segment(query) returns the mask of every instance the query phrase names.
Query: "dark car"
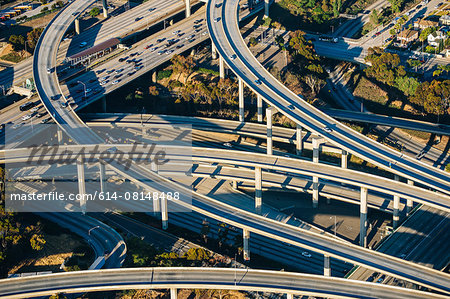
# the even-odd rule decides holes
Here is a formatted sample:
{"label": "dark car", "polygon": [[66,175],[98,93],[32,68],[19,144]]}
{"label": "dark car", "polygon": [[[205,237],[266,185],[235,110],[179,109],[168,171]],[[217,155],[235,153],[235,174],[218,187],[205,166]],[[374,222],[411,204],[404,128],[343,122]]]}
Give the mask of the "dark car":
{"label": "dark car", "polygon": [[69,87],[73,87],[79,84],[77,82],[73,82],[69,84]]}
{"label": "dark car", "polygon": [[159,43],[165,40],[165,38],[159,38],[161,39],[157,39],[158,44]]}
{"label": "dark car", "polygon": [[135,20],[136,22],[144,18],[142,17],[139,17],[135,18]]}
{"label": "dark car", "polygon": [[128,56],[120,58],[119,57],[119,62],[122,62],[128,59]]}

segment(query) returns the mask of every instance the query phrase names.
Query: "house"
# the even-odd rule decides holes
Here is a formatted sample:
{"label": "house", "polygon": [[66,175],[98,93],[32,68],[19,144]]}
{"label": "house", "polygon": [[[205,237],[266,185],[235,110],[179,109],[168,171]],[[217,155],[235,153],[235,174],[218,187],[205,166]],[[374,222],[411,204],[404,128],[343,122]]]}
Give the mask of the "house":
{"label": "house", "polygon": [[436,32],[429,34],[427,38],[428,44],[432,46],[437,47],[439,44],[440,40],[444,40],[445,37],[443,32],[441,31],[436,31]]}
{"label": "house", "polygon": [[440,17],[439,20],[440,24],[443,25],[450,25],[450,15],[444,15]]}
{"label": "house", "polygon": [[414,28],[419,29],[424,29],[430,27],[435,27],[439,25],[439,22],[429,20],[421,19],[420,18],[415,21],[414,22]]}
{"label": "house", "polygon": [[410,43],[418,39],[419,35],[419,32],[415,30],[407,29],[404,30],[398,34],[397,39],[399,41],[400,41],[401,46],[405,47]]}

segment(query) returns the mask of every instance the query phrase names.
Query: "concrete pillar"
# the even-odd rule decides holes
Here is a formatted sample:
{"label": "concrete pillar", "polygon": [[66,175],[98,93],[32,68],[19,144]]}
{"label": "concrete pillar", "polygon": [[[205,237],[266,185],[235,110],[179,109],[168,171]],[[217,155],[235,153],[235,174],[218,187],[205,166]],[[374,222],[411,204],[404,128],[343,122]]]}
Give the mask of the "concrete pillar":
{"label": "concrete pillar", "polygon": [[80,197],[80,205],[82,213],[85,214],[86,212],[86,200],[85,196],[86,192],[85,177],[84,163],[84,159],[81,157],[77,159],[77,169],[78,187],[79,191],[78,193]]}
{"label": "concrete pillar", "polygon": [[152,83],[157,83],[157,72],[156,71],[152,71],[152,79],[151,77]]}
{"label": "concrete pillar", "polygon": [[165,230],[168,228],[168,207],[167,200],[164,196],[160,198],[161,204],[161,213],[162,225],[162,229]]}
{"label": "concrete pillar", "polygon": [[219,54],[219,70],[220,78],[223,79],[225,78],[225,72],[224,63],[224,59]]}
{"label": "concrete pillar", "polygon": [[289,293],[287,293],[286,296],[287,299],[294,299],[294,295]]}
{"label": "concrete pillar", "polygon": [[313,176],[313,198],[312,196],[313,204],[313,208],[317,208],[319,204],[319,179],[317,176]]}
{"label": "concrete pillar", "polygon": [[236,180],[235,180],[233,181],[232,182],[232,188],[236,190],[238,189],[238,184]]}
{"label": "concrete pillar", "polygon": [[214,60],[218,58],[218,55],[217,50],[214,44],[214,43],[211,44],[212,54],[212,59],[214,59]]}
{"label": "concrete pillar", "polygon": [[265,11],[264,18],[270,17],[269,16],[269,12],[270,0],[264,0],[265,4],[264,2],[265,6]]}
{"label": "concrete pillar", "polygon": [[261,212],[262,200],[262,171],[260,167],[255,167],[255,208],[258,214],[259,213]]}
{"label": "concrete pillar", "polygon": [[171,26],[173,26],[174,22],[173,19],[170,19],[169,24]]}
{"label": "concrete pillar", "polygon": [[61,128],[59,127],[61,126],[57,126],[57,138],[58,144],[62,145],[63,143],[63,132]]}
{"label": "concrete pillar", "polygon": [[[398,195],[394,195],[393,202],[393,229],[395,229],[398,227],[399,221],[399,208],[400,198]],[[399,181],[399,177],[398,175],[394,175],[394,179],[395,181]]]}
{"label": "concrete pillar", "polygon": [[103,95],[101,102],[102,100],[102,109],[103,113],[106,113],[107,111],[106,97],[104,96]]}
{"label": "concrete pillar", "polygon": [[157,199],[153,199],[153,215],[156,217],[158,217],[161,212],[161,210],[160,201],[158,197]]}
{"label": "concrete pillar", "polygon": [[158,166],[153,160],[150,164],[150,167],[151,171],[156,172],[154,173],[158,173]]}
{"label": "concrete pillar", "polygon": [[272,131],[272,115],[276,113],[276,109],[273,107],[268,107],[270,108],[266,108],[266,112],[267,130],[267,155],[272,155],[273,153]]}
{"label": "concrete pillar", "polygon": [[106,174],[105,165],[103,163],[99,162],[98,164],[100,177],[100,191],[102,192],[106,192]]}
{"label": "concrete pillar", "polygon": [[175,288],[170,288],[170,299],[177,299],[177,289]]}
{"label": "concrete pillar", "polygon": [[301,155],[302,154],[303,146],[303,134],[301,125],[297,124],[296,129],[296,153],[297,155]]}
{"label": "concrete pillar", "polygon": [[347,168],[348,160],[348,155],[347,151],[343,150],[342,149],[341,160],[341,167],[345,169]]}
{"label": "concrete pillar", "polygon": [[190,55],[193,56],[195,56],[195,52],[196,54],[195,49],[196,48],[192,48],[191,51]]}
{"label": "concrete pillar", "polygon": [[315,136],[312,140],[313,152],[313,162],[315,163],[319,163],[319,150],[321,142],[321,138],[316,138]]}
{"label": "concrete pillar", "polygon": [[262,98],[258,93],[257,95],[257,118],[258,122],[262,122],[263,120],[263,107]]}
{"label": "concrete pillar", "polygon": [[244,86],[243,81],[240,77],[239,80],[238,84],[239,88],[239,120],[240,122],[244,122]]}
{"label": "concrete pillar", "polygon": [[77,17],[75,20],[75,30],[76,34],[80,34],[81,30],[80,32],[80,27],[79,20]]}
{"label": "concrete pillar", "polygon": [[327,277],[331,276],[330,258],[330,257],[326,255],[324,255],[324,276],[328,276]]}
{"label": "concrete pillar", "polygon": [[190,2],[190,0],[185,0],[186,10],[186,18],[190,17],[191,13]]}
{"label": "concrete pillar", "polygon": [[103,15],[105,19],[106,18],[108,17],[108,13],[107,8],[108,7],[107,2],[106,0],[102,0],[103,11]]}
{"label": "concrete pillar", "polygon": [[361,187],[360,196],[360,246],[365,247],[367,246],[367,232],[366,234],[367,228],[367,207],[368,189],[365,187]]}
{"label": "concrete pillar", "polygon": [[[406,208],[406,215],[409,216],[411,211],[413,208],[413,201],[411,199],[407,199]],[[414,185],[414,181],[408,179],[407,182],[407,184],[412,186]]]}
{"label": "concrete pillar", "polygon": [[249,243],[250,233],[247,229],[243,229],[243,247],[244,260],[246,261],[250,260],[250,256]]}

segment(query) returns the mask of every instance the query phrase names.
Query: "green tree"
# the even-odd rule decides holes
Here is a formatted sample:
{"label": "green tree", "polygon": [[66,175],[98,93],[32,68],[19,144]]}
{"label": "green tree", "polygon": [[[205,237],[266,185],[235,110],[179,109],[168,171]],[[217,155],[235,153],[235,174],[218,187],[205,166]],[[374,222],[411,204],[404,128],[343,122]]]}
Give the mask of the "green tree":
{"label": "green tree", "polygon": [[249,46],[252,47],[256,46],[258,44],[258,40],[254,37],[251,37],[249,40]]}
{"label": "green tree", "polygon": [[99,15],[100,13],[100,9],[97,7],[92,8],[89,12],[89,14],[91,17],[95,17]]}
{"label": "green tree", "polygon": [[405,95],[410,96],[414,95],[417,88],[420,84],[420,82],[416,79],[412,77],[403,76],[395,79],[396,87],[404,93]]}
{"label": "green tree", "polygon": [[27,34],[27,44],[29,48],[30,49],[34,50],[35,47],[39,38],[43,31],[43,28],[36,28],[29,32]]}
{"label": "green tree", "polygon": [[370,15],[370,20],[374,25],[378,25],[380,22],[381,16],[379,12],[375,9],[374,9]]}
{"label": "green tree", "polygon": [[391,5],[392,9],[393,12],[396,13],[400,12],[401,9],[403,5],[404,0],[388,0]]}
{"label": "green tree", "polygon": [[410,67],[415,69],[416,73],[417,72],[417,68],[422,65],[422,62],[418,60],[414,59],[408,59],[407,62]]}
{"label": "green tree", "polygon": [[24,49],[25,44],[25,40],[23,36],[21,35],[11,35],[9,39],[9,43],[11,44],[14,51],[19,51]]}
{"label": "green tree", "polygon": [[314,48],[311,42],[306,40],[305,36],[305,32],[304,32],[300,30],[296,30],[298,31],[291,32],[290,35],[289,45],[289,49],[294,58],[299,58],[299,56],[304,58],[308,60],[316,60],[317,58],[315,54]]}
{"label": "green tree", "polygon": [[436,32],[436,28],[434,27],[429,27],[424,29],[423,29],[419,36],[419,38],[422,42],[423,41],[427,40],[428,35],[430,35],[432,33]]}

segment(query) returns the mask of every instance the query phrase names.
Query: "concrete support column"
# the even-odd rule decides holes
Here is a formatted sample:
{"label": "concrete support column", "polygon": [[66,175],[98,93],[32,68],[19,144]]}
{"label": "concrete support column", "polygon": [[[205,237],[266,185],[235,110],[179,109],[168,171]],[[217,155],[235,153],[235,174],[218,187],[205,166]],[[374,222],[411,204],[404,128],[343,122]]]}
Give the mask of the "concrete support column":
{"label": "concrete support column", "polygon": [[322,143],[321,138],[314,137],[312,140],[313,152],[313,162],[315,163],[319,163],[319,156],[320,144]]}
{"label": "concrete support column", "polygon": [[167,200],[164,196],[160,198],[161,204],[161,215],[162,225],[162,229],[165,230],[168,228],[168,207]]}
{"label": "concrete support column", "polygon": [[[400,218],[399,217],[399,208],[400,198],[398,195],[394,195],[393,202],[393,229],[396,229],[398,226]],[[394,179],[395,181],[399,181],[399,177],[398,175],[394,175]]]}
{"label": "concrete support column", "polygon": [[223,79],[225,78],[225,72],[224,61],[223,57],[219,55],[219,68],[220,78]]}
{"label": "concrete support column", "polygon": [[186,10],[186,18],[190,17],[191,13],[190,2],[190,0],[185,0]]}
{"label": "concrete support column", "polygon": [[258,93],[257,95],[257,118],[258,122],[262,122],[263,120],[263,107],[262,98]]}
{"label": "concrete support column", "polygon": [[78,18],[76,18],[75,21],[75,30],[76,34],[80,34],[81,30],[80,32],[80,23]]}
{"label": "concrete support column", "polygon": [[258,214],[259,213],[261,212],[262,200],[262,171],[260,167],[255,167],[255,208]]}
{"label": "concrete support column", "polygon": [[177,289],[175,288],[171,288],[170,291],[170,299],[177,299]]}
{"label": "concrete support column", "polygon": [[108,16],[108,12],[107,7],[108,7],[107,2],[106,0],[102,0],[103,12],[104,19],[105,18],[109,17]]}
{"label": "concrete support column", "polygon": [[367,211],[367,207],[368,189],[365,187],[361,187],[360,196],[360,246],[365,247],[367,246]]}
{"label": "concrete support column", "polygon": [[107,107],[106,98],[107,97],[103,96],[101,102],[102,100],[102,109],[103,113],[106,113],[107,111]]}
{"label": "concrete support column", "polygon": [[264,0],[265,7],[265,11],[264,18],[270,17],[269,16],[269,12],[270,0]]}
{"label": "concrete support column", "polygon": [[297,123],[296,130],[296,153],[297,155],[301,155],[302,154],[303,146],[303,136],[302,126],[298,124]]}
{"label": "concrete support column", "polygon": [[243,229],[243,248],[244,260],[248,261],[249,259],[250,261],[250,256],[249,243],[250,233],[247,229]]}
{"label": "concrete support column", "polygon": [[[406,215],[409,216],[411,211],[413,208],[413,201],[411,199],[407,199],[406,208]],[[414,181],[408,179],[407,182],[407,184],[412,186],[414,185]]]}
{"label": "concrete support column", "polygon": [[236,190],[238,189],[238,184],[236,180],[233,180],[232,183],[232,188]]}
{"label": "concrete support column", "polygon": [[275,113],[276,113],[276,109],[274,107],[270,107],[266,109],[266,113],[267,129],[267,155],[272,155],[273,153],[272,131],[272,118]]}
{"label": "concrete support column", "polygon": [[294,295],[289,293],[287,293],[286,296],[287,299],[294,299]]}
{"label": "concrete support column", "polygon": [[62,145],[63,143],[63,132],[61,128],[59,127],[61,126],[57,126],[57,140],[59,145]]}
{"label": "concrete support column", "polygon": [[152,80],[151,78],[152,82],[153,83],[157,83],[157,71],[152,71]]}
{"label": "concrete support column", "polygon": [[319,204],[319,178],[317,176],[313,176],[313,199],[312,197],[313,203],[313,208],[317,208]]}
{"label": "concrete support column", "polygon": [[154,173],[158,173],[158,166],[153,160],[150,164],[150,167],[151,171],[156,172]]}
{"label": "concrete support column", "polygon": [[161,212],[161,210],[160,201],[158,197],[157,199],[153,199],[153,213],[154,217],[158,217]]}
{"label": "concrete support column", "polygon": [[239,90],[239,120],[240,122],[244,122],[244,84],[242,79],[240,77],[238,82]]}
{"label": "concrete support column", "polygon": [[214,43],[211,44],[212,54],[212,59],[214,59],[214,60],[218,58],[218,55],[217,50],[214,44]]}
{"label": "concrete support column", "polygon": [[348,155],[347,151],[343,150],[342,149],[341,158],[341,167],[345,169],[346,169],[348,165],[347,166],[348,162]]}
{"label": "concrete support column", "polygon": [[102,192],[106,192],[106,174],[105,165],[103,163],[99,162],[98,167],[99,167],[100,181],[100,191]]}
{"label": "concrete support column", "polygon": [[324,255],[324,276],[328,276],[327,277],[331,276],[330,258],[330,257],[326,255]]}
{"label": "concrete support column", "polygon": [[85,214],[86,212],[86,200],[85,196],[86,192],[85,177],[84,163],[84,159],[81,157],[77,159],[77,173],[79,194],[81,199],[80,200],[80,205],[82,213]]}

